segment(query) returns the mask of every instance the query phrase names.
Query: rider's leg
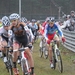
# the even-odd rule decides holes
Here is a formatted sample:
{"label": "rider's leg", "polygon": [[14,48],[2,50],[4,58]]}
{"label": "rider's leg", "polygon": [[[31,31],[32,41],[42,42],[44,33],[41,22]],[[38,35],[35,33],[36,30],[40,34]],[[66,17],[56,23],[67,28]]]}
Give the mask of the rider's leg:
{"label": "rider's leg", "polygon": [[13,60],[12,58],[13,62],[13,71],[15,75],[20,73],[18,72],[17,68],[16,63],[18,56],[18,51],[14,51],[19,49],[19,44],[16,42],[14,42],[13,45]]}
{"label": "rider's leg", "polygon": [[53,68],[54,66],[53,67],[52,55],[52,46],[50,45],[46,45],[48,46],[48,50],[50,51],[48,51],[50,63],[50,67]]}
{"label": "rider's leg", "polygon": [[55,33],[54,40],[58,41],[57,42],[57,43],[58,49],[60,44],[60,39]]}
{"label": "rider's leg", "polygon": [[7,62],[6,53],[6,48],[5,50],[4,46],[7,46],[7,42],[4,40],[2,41],[0,41],[0,50],[2,51],[4,59],[4,62]]}
{"label": "rider's leg", "polygon": [[33,75],[34,73],[34,63],[32,55],[29,48],[28,48],[25,50],[28,57],[28,61],[31,68],[31,71]]}
{"label": "rider's leg", "polygon": [[49,59],[51,63],[52,61],[52,46],[50,44],[49,49]]}

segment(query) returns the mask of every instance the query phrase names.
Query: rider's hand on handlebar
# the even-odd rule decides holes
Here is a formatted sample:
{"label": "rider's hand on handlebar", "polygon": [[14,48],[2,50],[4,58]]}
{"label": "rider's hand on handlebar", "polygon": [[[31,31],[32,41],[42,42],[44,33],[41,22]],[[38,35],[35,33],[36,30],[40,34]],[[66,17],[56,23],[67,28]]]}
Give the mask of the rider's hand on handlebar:
{"label": "rider's hand on handlebar", "polygon": [[62,41],[63,43],[67,40],[66,39],[65,37],[62,37]]}
{"label": "rider's hand on handlebar", "polygon": [[50,44],[51,40],[47,39],[46,42],[47,40],[47,44]]}

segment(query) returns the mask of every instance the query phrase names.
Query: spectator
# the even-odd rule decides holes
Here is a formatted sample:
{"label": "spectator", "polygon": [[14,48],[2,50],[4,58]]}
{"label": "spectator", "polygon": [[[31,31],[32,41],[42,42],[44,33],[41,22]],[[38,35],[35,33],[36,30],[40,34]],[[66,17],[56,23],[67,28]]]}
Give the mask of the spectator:
{"label": "spectator", "polygon": [[74,31],[75,29],[75,22],[72,18],[70,21],[70,26],[68,28],[69,31]]}
{"label": "spectator", "polygon": [[70,12],[71,19],[74,19],[75,21],[75,12],[73,11]]}
{"label": "spectator", "polygon": [[67,15],[66,20],[65,22],[64,20],[64,24],[60,27],[70,31],[74,31],[75,29],[75,22],[73,18],[72,19],[70,15]]}
{"label": "spectator", "polygon": [[67,15],[66,17],[66,21],[64,21],[63,26],[62,24],[61,28],[68,29],[68,28],[70,25],[70,15]]}

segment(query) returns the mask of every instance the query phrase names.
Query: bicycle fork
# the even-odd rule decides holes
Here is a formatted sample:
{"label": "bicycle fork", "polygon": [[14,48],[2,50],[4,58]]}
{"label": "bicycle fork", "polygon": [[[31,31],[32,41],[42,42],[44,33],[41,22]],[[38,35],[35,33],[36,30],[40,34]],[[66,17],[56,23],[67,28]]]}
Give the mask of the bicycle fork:
{"label": "bicycle fork", "polygon": [[60,53],[58,53],[59,51],[56,43],[55,46],[55,51],[54,49],[55,53],[56,63],[58,61],[58,57],[56,56]]}
{"label": "bicycle fork", "polygon": [[25,54],[23,50],[22,54],[21,63],[24,59],[24,62],[28,72],[29,72],[29,68],[28,64],[27,57],[25,57],[25,55],[23,54]]}

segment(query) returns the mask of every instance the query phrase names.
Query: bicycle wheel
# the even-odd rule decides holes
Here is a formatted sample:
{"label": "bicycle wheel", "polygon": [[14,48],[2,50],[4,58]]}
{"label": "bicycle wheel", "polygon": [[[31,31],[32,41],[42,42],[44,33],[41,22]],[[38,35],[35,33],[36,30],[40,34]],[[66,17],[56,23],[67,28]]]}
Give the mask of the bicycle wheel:
{"label": "bicycle wheel", "polygon": [[27,69],[27,66],[25,60],[22,60],[21,62],[22,72],[23,70],[23,75],[30,75],[30,74]]}
{"label": "bicycle wheel", "polygon": [[12,68],[9,68],[9,74],[12,75],[13,75],[13,73]]}
{"label": "bicycle wheel", "polygon": [[53,67],[54,65],[53,69],[56,69],[56,59],[55,55],[54,48],[52,48],[53,53],[52,54],[52,55]]}
{"label": "bicycle wheel", "polygon": [[63,67],[61,55],[58,49],[57,52],[57,58],[58,68],[61,73],[63,72]]}
{"label": "bicycle wheel", "polygon": [[12,55],[9,55],[9,50],[6,51],[7,59],[7,64],[6,62],[7,71],[8,71],[10,75],[13,75],[12,64]]}
{"label": "bicycle wheel", "polygon": [[43,48],[40,48],[39,51],[40,58],[41,57],[43,56]]}
{"label": "bicycle wheel", "polygon": [[11,65],[11,60],[8,60],[6,64],[7,66],[7,71],[8,71],[10,75],[13,75],[12,64]]}
{"label": "bicycle wheel", "polygon": [[44,51],[44,58],[47,59],[48,57],[48,51],[45,47],[43,51]]}

